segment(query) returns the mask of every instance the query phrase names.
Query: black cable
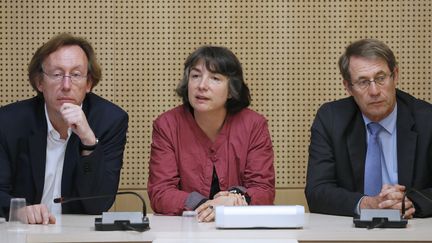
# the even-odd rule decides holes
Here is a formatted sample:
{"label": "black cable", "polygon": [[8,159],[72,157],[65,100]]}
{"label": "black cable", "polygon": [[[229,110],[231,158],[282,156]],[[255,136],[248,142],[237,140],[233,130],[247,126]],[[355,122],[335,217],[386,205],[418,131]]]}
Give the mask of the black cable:
{"label": "black cable", "polygon": [[388,220],[385,218],[373,218],[372,222],[367,226],[367,228],[368,230],[376,228],[379,228],[383,226]]}
{"label": "black cable", "polygon": [[122,230],[126,230],[126,229],[138,232],[143,232],[148,230],[151,228],[138,228],[131,225],[129,221],[115,221],[115,224],[120,226],[124,229]]}

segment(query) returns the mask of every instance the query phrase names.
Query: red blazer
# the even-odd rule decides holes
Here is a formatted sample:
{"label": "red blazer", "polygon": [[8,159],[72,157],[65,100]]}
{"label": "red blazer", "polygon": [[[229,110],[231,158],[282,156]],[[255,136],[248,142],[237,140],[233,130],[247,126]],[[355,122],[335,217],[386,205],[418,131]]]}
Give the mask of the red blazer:
{"label": "red blazer", "polygon": [[216,170],[219,180],[221,190],[226,190],[234,186],[241,186],[245,188],[251,199],[251,204],[273,204],[275,193],[275,178],[273,162],[274,156],[266,119],[257,113],[249,109],[245,109],[233,115],[228,116],[214,143],[204,134],[195,121],[190,111],[182,105],[163,114],[154,121],[153,130],[150,163],[150,173],[148,183],[148,193],[153,210],[157,213],[172,215],[178,215],[187,208],[186,201],[191,199],[191,192],[204,198],[209,196],[212,180],[213,164]]}

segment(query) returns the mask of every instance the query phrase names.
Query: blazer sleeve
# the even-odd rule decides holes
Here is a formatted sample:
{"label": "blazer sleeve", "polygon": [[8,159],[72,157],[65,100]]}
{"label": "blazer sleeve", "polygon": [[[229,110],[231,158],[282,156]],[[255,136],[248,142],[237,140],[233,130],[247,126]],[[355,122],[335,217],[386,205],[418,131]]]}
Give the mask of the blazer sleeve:
{"label": "blazer sleeve", "polygon": [[[421,121],[417,120],[417,125],[423,129],[422,132],[418,133],[416,160],[414,166],[414,170],[411,184],[407,184],[407,192],[406,196],[413,202],[415,208],[415,212],[414,216],[422,218],[432,216],[432,127],[430,123],[432,116],[427,117],[422,117]],[[406,171],[399,171],[399,173],[406,173]]]}
{"label": "blazer sleeve", "polygon": [[243,181],[247,194],[251,198],[250,205],[271,205],[274,203],[275,193],[275,183],[274,158],[272,143],[266,120],[263,117],[252,130],[252,134],[247,156],[247,160],[244,175]]}
{"label": "blazer sleeve", "polygon": [[180,176],[175,154],[174,142],[169,127],[168,122],[162,118],[158,118],[153,124],[152,141],[149,168],[148,193],[152,208],[155,212],[167,215],[180,215],[185,208],[187,198],[189,197],[190,193],[183,191],[179,189]]}
{"label": "blazer sleeve", "polygon": [[3,142],[3,137],[1,133],[0,136],[0,189],[0,217],[6,217],[7,208],[9,207],[10,199],[11,199],[11,195],[10,195],[12,187],[11,186],[11,176],[12,178],[11,172],[10,163],[7,157],[6,151],[4,147],[5,145]]}
{"label": "blazer sleeve", "polygon": [[[101,118],[101,127],[94,129],[95,134],[98,138],[99,142],[95,150],[89,156],[80,156],[78,164],[78,169],[74,181],[76,193],[79,196],[110,195],[115,195],[118,190],[119,181],[126,141],[126,136],[128,125],[128,114],[122,111],[114,113],[118,115],[111,114],[110,118],[106,117],[106,119]],[[95,214],[99,214],[109,209],[115,200],[115,196],[109,198],[86,200],[79,201],[85,211],[79,213]]]}
{"label": "blazer sleeve", "polygon": [[[345,145],[343,135],[336,135],[336,129],[344,129],[340,127],[335,127],[335,114],[328,104],[319,109],[311,128],[311,138],[309,149],[309,156],[305,192],[310,212],[340,215],[353,216],[357,204],[363,195],[361,193],[346,189],[346,184],[351,184],[352,179],[348,178],[351,172],[346,170],[346,164],[350,163],[348,156],[343,156],[339,154],[341,149],[343,150]],[[340,182],[344,179],[344,183]]]}

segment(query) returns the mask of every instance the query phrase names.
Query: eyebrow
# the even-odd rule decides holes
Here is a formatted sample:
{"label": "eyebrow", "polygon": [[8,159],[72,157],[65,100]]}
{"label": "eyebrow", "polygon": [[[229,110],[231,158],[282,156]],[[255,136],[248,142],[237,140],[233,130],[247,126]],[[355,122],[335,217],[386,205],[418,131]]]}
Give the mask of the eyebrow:
{"label": "eyebrow", "polygon": [[[79,69],[87,67],[84,65],[77,65],[71,68],[72,71]],[[54,64],[53,66],[52,64],[52,70],[62,70],[63,72],[63,67],[58,66]],[[42,66],[42,70],[46,71],[44,70],[46,70],[46,66],[44,65],[40,65]],[[82,70],[77,70],[80,71]],[[88,70],[87,71],[88,73]]]}
{"label": "eyebrow", "polygon": [[[386,74],[387,74],[385,71],[381,70],[379,71],[373,75],[375,77],[379,75]],[[357,80],[366,79],[368,79],[368,77],[362,76],[361,76],[357,78]]]}
{"label": "eyebrow", "polygon": [[190,72],[194,71],[198,72],[202,72],[202,70],[198,68],[194,67],[192,67],[190,71]]}

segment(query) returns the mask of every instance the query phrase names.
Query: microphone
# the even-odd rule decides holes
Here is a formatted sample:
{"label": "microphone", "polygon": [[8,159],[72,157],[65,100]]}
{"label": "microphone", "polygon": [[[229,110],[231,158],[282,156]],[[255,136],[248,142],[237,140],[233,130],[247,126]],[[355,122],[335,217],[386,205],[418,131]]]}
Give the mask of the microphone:
{"label": "microphone", "polygon": [[130,194],[137,196],[141,200],[142,204],[142,214],[133,212],[103,212],[102,218],[95,218],[95,229],[98,231],[128,230],[132,230],[142,232],[150,229],[149,224],[149,220],[146,214],[146,206],[145,201],[142,196],[135,192],[129,191],[123,192],[118,192],[114,194],[100,195],[81,197],[64,197],[56,198],[52,201],[55,203],[68,203],[74,201],[79,201],[93,199],[105,198],[109,198],[118,195]]}
{"label": "microphone", "polygon": [[130,191],[127,191],[123,192],[118,192],[114,194],[98,195],[94,196],[80,197],[70,197],[72,198],[64,197],[56,198],[52,201],[55,203],[67,203],[73,201],[78,201],[91,199],[106,198],[112,197],[118,195],[131,194],[137,196],[141,201],[143,206],[142,211],[144,218],[146,215],[146,206],[145,201],[140,194]]}

